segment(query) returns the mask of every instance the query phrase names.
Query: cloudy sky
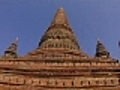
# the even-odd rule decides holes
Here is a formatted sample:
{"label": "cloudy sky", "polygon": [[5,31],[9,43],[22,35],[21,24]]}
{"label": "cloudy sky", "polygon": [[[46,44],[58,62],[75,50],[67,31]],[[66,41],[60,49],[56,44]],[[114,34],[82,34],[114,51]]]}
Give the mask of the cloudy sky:
{"label": "cloudy sky", "polygon": [[31,51],[37,48],[39,42],[41,38],[41,37],[47,29],[51,22],[54,16],[54,15],[59,7],[63,7],[65,10],[69,20],[70,24],[74,31],[79,42],[81,49],[89,55],[94,57],[96,42],[97,38],[101,38],[100,39],[106,47],[107,50],[110,51],[112,57],[119,59],[120,59],[120,50],[118,47],[118,41],[120,38],[120,0],[0,0],[0,55],[3,55],[4,51],[15,39],[17,36],[19,39],[19,44],[18,51],[19,55],[25,55],[26,53]]}

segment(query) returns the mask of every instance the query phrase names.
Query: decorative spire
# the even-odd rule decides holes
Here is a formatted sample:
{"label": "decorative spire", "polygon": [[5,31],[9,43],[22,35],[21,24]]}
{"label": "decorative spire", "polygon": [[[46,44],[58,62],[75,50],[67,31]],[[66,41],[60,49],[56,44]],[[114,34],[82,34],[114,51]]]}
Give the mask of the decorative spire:
{"label": "decorative spire", "polygon": [[47,48],[45,49],[54,48],[58,48],[67,49],[72,50],[70,49],[74,50],[78,50],[79,48],[79,46],[76,38],[72,30],[69,26],[68,22],[67,17],[63,8],[60,8],[55,15],[51,25],[45,33],[42,38],[39,44],[38,48],[44,49]]}
{"label": "decorative spire", "polygon": [[61,25],[61,24],[69,27],[69,23],[65,12],[63,8],[62,7],[58,9],[57,13],[56,13],[52,22],[51,25]]}
{"label": "decorative spire", "polygon": [[18,37],[17,37],[14,42],[10,45],[4,53],[4,57],[9,57],[16,58],[17,56],[17,51],[18,41]]}
{"label": "decorative spire", "polygon": [[106,58],[110,56],[110,54],[106,49],[104,45],[103,45],[99,39],[98,37],[97,41],[96,50],[96,57],[105,57]]}

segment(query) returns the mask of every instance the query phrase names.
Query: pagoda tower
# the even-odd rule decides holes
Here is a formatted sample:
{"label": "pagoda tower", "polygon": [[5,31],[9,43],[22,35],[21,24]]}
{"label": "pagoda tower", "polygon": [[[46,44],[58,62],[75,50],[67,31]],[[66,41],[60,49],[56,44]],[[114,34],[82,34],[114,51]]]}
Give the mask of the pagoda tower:
{"label": "pagoda tower", "polygon": [[105,47],[99,39],[97,40],[96,51],[96,57],[99,57],[106,58],[110,57],[110,53],[107,51]]}
{"label": "pagoda tower", "polygon": [[17,58],[17,50],[18,42],[18,38],[16,38],[14,42],[10,45],[4,53],[4,57],[11,58]]}
{"label": "pagoda tower", "polygon": [[96,53],[94,57],[89,56],[85,53],[84,53],[79,45],[76,37],[70,25],[67,17],[65,12],[63,8],[60,8],[56,13],[50,25],[43,36],[39,42],[38,47],[34,50],[21,57],[17,55],[17,45],[16,41],[5,51],[4,55],[0,59],[0,90],[120,90],[120,63],[115,59],[110,56],[110,54],[100,40],[97,40],[96,51]]}

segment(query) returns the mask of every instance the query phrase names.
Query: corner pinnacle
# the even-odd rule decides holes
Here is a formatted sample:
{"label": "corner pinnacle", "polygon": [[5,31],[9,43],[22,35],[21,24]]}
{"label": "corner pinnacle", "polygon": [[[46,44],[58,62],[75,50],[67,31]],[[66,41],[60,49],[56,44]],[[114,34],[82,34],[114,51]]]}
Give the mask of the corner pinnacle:
{"label": "corner pinnacle", "polygon": [[97,41],[96,50],[96,55],[94,56],[101,57],[109,57],[110,53],[107,51],[105,47],[102,43],[98,37]]}

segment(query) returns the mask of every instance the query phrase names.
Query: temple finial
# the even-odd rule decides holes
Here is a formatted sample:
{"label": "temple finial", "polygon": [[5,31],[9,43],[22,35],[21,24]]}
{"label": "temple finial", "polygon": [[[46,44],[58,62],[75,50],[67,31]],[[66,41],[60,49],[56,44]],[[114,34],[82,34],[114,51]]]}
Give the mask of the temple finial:
{"label": "temple finial", "polygon": [[52,25],[64,25],[69,27],[69,23],[65,12],[63,8],[64,7],[60,7],[57,11],[51,24]]}
{"label": "temple finial", "polygon": [[16,37],[15,41],[18,41],[18,37]]}
{"label": "temple finial", "polygon": [[19,40],[17,36],[14,42],[17,46],[18,44],[18,40]]}
{"label": "temple finial", "polygon": [[94,56],[99,57],[109,57],[110,55],[110,54],[106,49],[104,45],[102,43],[98,37],[97,41],[96,50],[96,55]]}
{"label": "temple finial", "polygon": [[18,37],[17,37],[14,42],[10,45],[4,53],[4,57],[10,57],[14,58],[17,57],[17,51],[18,41]]}
{"label": "temple finial", "polygon": [[64,11],[64,9],[65,8],[61,7],[59,9]]}
{"label": "temple finial", "polygon": [[100,42],[100,40],[101,39],[97,38],[97,42]]}
{"label": "temple finial", "polygon": [[120,47],[120,40],[118,40],[118,47]]}

